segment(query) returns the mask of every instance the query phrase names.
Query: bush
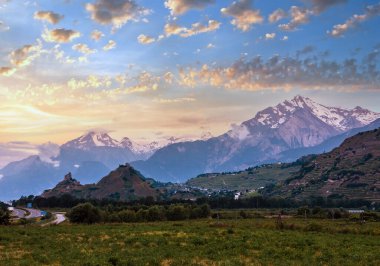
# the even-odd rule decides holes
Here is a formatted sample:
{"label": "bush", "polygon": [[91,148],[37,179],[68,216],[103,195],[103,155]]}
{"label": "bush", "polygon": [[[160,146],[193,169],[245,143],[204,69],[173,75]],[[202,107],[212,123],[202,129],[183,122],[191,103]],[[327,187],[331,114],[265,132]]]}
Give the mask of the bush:
{"label": "bush", "polygon": [[186,220],[189,216],[189,211],[184,206],[178,205],[174,205],[170,206],[167,212],[167,216],[168,220],[176,221],[181,220]]}
{"label": "bush", "polygon": [[123,210],[118,213],[119,219],[120,217],[121,222],[127,222],[125,223],[132,222],[136,222],[136,215],[135,211],[131,210]]}
{"label": "bush", "polygon": [[80,204],[74,207],[67,215],[71,223],[80,223],[91,224],[101,222],[102,218],[100,211],[100,210],[89,203],[83,203],[85,204]]}
{"label": "bush", "polygon": [[161,221],[165,220],[165,213],[163,207],[153,206],[149,208],[147,212],[147,217],[145,218],[149,221]]}
{"label": "bush", "polygon": [[0,208],[0,225],[8,225],[10,222],[10,212],[6,209]]}

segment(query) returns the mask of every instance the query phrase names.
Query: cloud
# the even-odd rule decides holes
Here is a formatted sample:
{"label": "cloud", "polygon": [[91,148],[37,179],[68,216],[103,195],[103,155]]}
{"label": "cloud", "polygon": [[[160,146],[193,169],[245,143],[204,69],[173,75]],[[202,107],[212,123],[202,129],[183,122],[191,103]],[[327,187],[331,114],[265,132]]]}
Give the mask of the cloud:
{"label": "cloud", "polygon": [[15,73],[16,69],[12,67],[0,67],[0,75],[2,75],[8,77]]}
{"label": "cloud", "polygon": [[168,37],[172,35],[178,35],[185,30],[185,28],[180,26],[174,22],[169,23],[165,24],[164,29],[165,35]]}
{"label": "cloud", "polygon": [[34,13],[34,18],[38,20],[48,21],[48,22],[52,24],[56,24],[60,22],[64,17],[64,16],[57,13],[55,13],[51,11],[38,11]]}
{"label": "cloud", "polygon": [[313,7],[316,12],[316,13],[320,13],[333,6],[340,4],[344,4],[348,2],[348,0],[311,0]]}
{"label": "cloud", "polygon": [[155,42],[155,38],[142,34],[140,34],[137,38],[138,42],[141,44],[149,44]]}
{"label": "cloud", "polygon": [[101,38],[105,36],[102,32],[98,30],[93,30],[95,31],[92,31],[91,35],[91,39],[96,40],[94,41],[99,41]]}
{"label": "cloud", "polygon": [[280,40],[284,41],[287,41],[289,39],[288,36],[282,36],[284,37]]}
{"label": "cloud", "polygon": [[296,6],[292,6],[289,12],[291,17],[291,21],[288,23],[279,25],[279,29],[286,31],[292,31],[296,30],[299,25],[308,23],[311,15],[313,15],[313,11],[309,10],[310,9],[303,8]]}
{"label": "cloud", "polygon": [[217,21],[213,20],[209,20],[207,25],[204,25],[200,23],[196,23],[192,24],[191,28],[182,27],[173,22],[166,24],[164,28],[165,34],[168,37],[172,35],[178,35],[185,38],[193,36],[198,34],[210,32],[214,31],[220,28],[221,23]]}
{"label": "cloud", "polygon": [[34,155],[36,155],[38,152],[35,145],[32,144],[27,142],[9,142],[5,143],[0,143],[0,169],[5,166],[9,163],[20,160],[24,159],[29,156]]}
{"label": "cloud", "polygon": [[197,100],[196,99],[192,97],[182,97],[180,98],[158,98],[153,100],[153,102],[164,104],[181,103],[189,102],[193,102]]}
{"label": "cloud", "polygon": [[251,8],[252,4],[252,0],[239,0],[232,3],[232,5],[226,8],[221,9],[222,14],[233,17],[231,24],[240,30],[245,32],[250,30],[253,24],[258,24],[263,22],[263,18],[261,15],[259,10],[255,10]]}
{"label": "cloud", "polygon": [[171,14],[175,16],[177,15],[181,15],[192,9],[204,9],[207,5],[214,4],[216,0],[166,0],[164,4],[171,12]]}
{"label": "cloud", "polygon": [[10,57],[10,63],[17,67],[21,67],[29,65],[33,60],[40,56],[42,49],[42,45],[40,42],[36,45],[31,45],[29,44],[22,47],[11,52]]}
{"label": "cloud", "polygon": [[58,161],[54,161],[53,158],[58,156],[60,152],[60,146],[56,144],[49,142],[37,146],[38,154],[41,160],[48,163],[54,164],[55,166],[59,166],[59,162]]}
{"label": "cloud", "polygon": [[125,24],[130,21],[137,21],[140,16],[149,14],[151,12],[146,9],[141,7],[133,0],[98,0],[94,3],[90,3],[86,4],[86,10],[91,13],[91,18],[98,23],[105,25],[112,25],[116,28],[121,28]]}
{"label": "cloud", "polygon": [[269,22],[271,23],[275,23],[287,17],[289,15],[282,9],[278,9],[274,11],[272,11],[274,12],[269,15]]}
{"label": "cloud", "polygon": [[303,49],[296,51],[296,55],[298,58],[298,56],[307,54],[311,53],[315,51],[315,47],[310,45],[308,45],[303,48]]}
{"label": "cloud", "polygon": [[266,33],[265,35],[265,39],[268,40],[274,39],[276,37],[276,33]]}
{"label": "cloud", "polygon": [[116,48],[116,42],[112,40],[109,40],[107,44],[103,47],[103,50],[106,51]]}
{"label": "cloud", "polygon": [[328,34],[333,37],[337,37],[341,36],[350,29],[356,27],[361,23],[373,17],[378,16],[380,15],[380,3],[377,3],[379,4],[367,6],[365,10],[364,14],[359,15],[355,14],[347,20],[344,22],[346,23],[334,25],[332,30],[331,31],[327,31]]}
{"label": "cloud", "polygon": [[281,57],[277,55],[265,60],[258,56],[254,57],[250,60],[240,59],[228,66],[206,65],[195,68],[181,68],[179,71],[179,84],[191,87],[206,85],[216,87],[222,87],[228,89],[235,89],[257,91],[269,89],[282,89],[286,90],[294,88],[315,89],[327,89],[331,88],[344,90],[367,89],[378,89],[378,85],[380,78],[380,73],[378,70],[380,52],[376,51],[369,54],[361,60],[349,58],[340,62],[319,57],[310,52],[308,57],[299,58],[292,56]]}
{"label": "cloud", "polygon": [[87,45],[87,44],[78,43],[78,44],[73,45],[72,48],[74,50],[87,55],[90,54],[94,53],[97,51],[94,49],[90,49]]}
{"label": "cloud", "polygon": [[217,47],[213,44],[211,43],[210,43],[205,47],[209,49]]}
{"label": "cloud", "polygon": [[0,32],[3,31],[7,31],[11,28],[7,25],[2,21],[0,21]]}
{"label": "cloud", "polygon": [[51,30],[45,29],[44,33],[42,35],[43,39],[48,42],[67,43],[72,41],[72,40],[81,36],[81,33],[77,31],[69,29],[59,28],[61,29],[57,29]]}

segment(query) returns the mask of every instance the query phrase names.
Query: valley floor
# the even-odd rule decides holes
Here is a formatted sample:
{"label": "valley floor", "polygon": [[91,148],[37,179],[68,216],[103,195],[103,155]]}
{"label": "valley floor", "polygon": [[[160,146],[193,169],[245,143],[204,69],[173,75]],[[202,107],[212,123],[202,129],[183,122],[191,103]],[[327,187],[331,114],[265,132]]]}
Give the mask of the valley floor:
{"label": "valley floor", "polygon": [[283,219],[283,229],[279,229],[279,224],[276,219],[202,220],[193,221],[100,225],[72,225],[66,224],[41,228],[36,226],[16,226],[0,227],[0,265],[380,265],[380,223],[368,222],[363,224],[341,220],[320,220],[316,219],[304,220],[295,218]]}

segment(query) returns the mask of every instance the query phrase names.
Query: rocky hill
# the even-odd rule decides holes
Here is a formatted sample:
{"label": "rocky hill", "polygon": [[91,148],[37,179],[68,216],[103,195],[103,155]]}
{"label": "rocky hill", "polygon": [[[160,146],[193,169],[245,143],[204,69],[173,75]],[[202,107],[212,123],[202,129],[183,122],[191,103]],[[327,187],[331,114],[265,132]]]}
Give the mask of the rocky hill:
{"label": "rocky hill", "polygon": [[152,187],[151,183],[146,180],[140,173],[127,164],[125,165],[121,165],[115,170],[111,172],[100,180],[99,182],[95,184],[81,185],[77,180],[73,179],[70,173],[65,176],[64,180],[57,184],[53,189],[45,191],[41,196],[47,198],[55,196],[55,197],[59,197],[65,194],[69,194],[77,198],[96,199],[110,199],[126,201],[150,196],[156,198],[160,195],[160,192]]}
{"label": "rocky hill", "polygon": [[275,187],[265,189],[264,193],[268,196],[280,196],[300,200],[312,197],[323,197],[333,199],[361,199],[380,202],[380,129],[374,130],[360,133],[345,140],[341,145],[330,152],[313,157],[303,163],[299,171],[295,173],[289,178]]}

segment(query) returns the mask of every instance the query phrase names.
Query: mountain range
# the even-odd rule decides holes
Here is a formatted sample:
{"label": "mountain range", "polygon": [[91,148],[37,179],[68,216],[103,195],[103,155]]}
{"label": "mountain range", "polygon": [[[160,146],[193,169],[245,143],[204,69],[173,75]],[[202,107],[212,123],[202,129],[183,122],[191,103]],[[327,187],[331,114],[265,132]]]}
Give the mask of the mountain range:
{"label": "mountain range", "polygon": [[289,162],[309,153],[320,153],[336,147],[346,138],[356,133],[376,127],[380,113],[376,113],[360,107],[349,109],[325,106],[317,103],[308,98],[297,96],[272,107],[267,108],[257,113],[253,118],[235,126],[226,133],[216,137],[207,136],[203,139],[192,141],[184,141],[174,138],[168,139],[162,147],[157,141],[147,145],[136,144],[128,138],[124,138],[119,141],[112,138],[106,133],[90,132],[60,146],[59,154],[51,158],[48,162],[37,156],[32,156],[23,160],[11,163],[0,170],[0,199],[7,199],[16,198],[22,195],[39,194],[44,190],[54,186],[62,176],[70,172],[82,183],[95,183],[121,164],[128,162],[145,176],[160,181],[182,182],[203,173],[212,172],[234,171],[261,164],[281,161]]}
{"label": "mountain range", "polygon": [[[290,101],[286,100],[274,107],[267,108],[257,113],[255,117],[240,124],[224,134],[205,141],[182,142],[169,145],[156,151],[148,160],[131,163],[145,176],[162,181],[174,181],[182,182],[203,173],[213,172],[236,171],[245,169],[252,166],[280,161],[285,162],[290,162],[304,155],[309,154],[313,147],[318,147],[318,150],[329,150],[335,146],[321,144],[334,137],[348,132],[353,129],[358,128],[362,131],[367,131],[366,127],[380,117],[380,114],[358,107],[351,109],[346,109],[334,107],[328,107],[317,103],[308,98],[297,96]],[[339,145],[339,140],[330,142]]]}

